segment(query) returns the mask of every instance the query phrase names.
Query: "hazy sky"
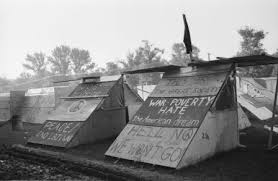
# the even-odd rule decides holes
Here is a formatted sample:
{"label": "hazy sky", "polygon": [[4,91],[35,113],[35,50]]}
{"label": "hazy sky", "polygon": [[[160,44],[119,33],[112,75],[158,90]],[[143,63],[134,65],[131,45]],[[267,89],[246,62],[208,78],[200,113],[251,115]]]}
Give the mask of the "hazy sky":
{"label": "hazy sky", "polygon": [[50,54],[51,50],[58,45],[64,44],[73,47],[83,48],[89,50],[93,59],[98,65],[104,67],[106,61],[115,61],[122,58],[125,58],[128,51],[132,51],[140,45],[142,40],[148,40],[155,45],[166,50],[166,56],[171,54],[171,46],[176,42],[182,42],[184,26],[182,19],[182,13],[186,14],[191,34],[192,43],[196,45],[201,51],[201,57],[207,59],[208,52],[215,56],[221,56],[225,57],[234,56],[239,49],[239,44],[240,38],[237,32],[238,29],[246,25],[269,32],[264,42],[265,47],[269,53],[273,53],[278,47],[278,0],[272,0],[171,0],[167,1],[159,0],[49,0],[0,0],[0,76],[4,76],[8,78],[15,78],[24,70],[22,64],[27,53],[31,53],[39,51]]}

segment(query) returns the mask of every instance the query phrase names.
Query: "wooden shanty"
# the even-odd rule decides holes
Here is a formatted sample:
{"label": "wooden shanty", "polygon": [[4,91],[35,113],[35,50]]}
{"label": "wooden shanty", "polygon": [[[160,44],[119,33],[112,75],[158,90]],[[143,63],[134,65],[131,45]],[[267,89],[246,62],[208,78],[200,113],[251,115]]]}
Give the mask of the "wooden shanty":
{"label": "wooden shanty", "polygon": [[278,64],[278,59],[273,57],[262,55],[255,56],[235,57],[222,60],[195,62],[190,63],[188,67],[175,66],[171,65],[167,66],[137,70],[125,72],[126,74],[143,73],[147,73],[156,71],[165,73],[156,87],[127,125],[105,153],[108,156],[179,169],[196,163],[220,152],[231,150],[239,146],[238,121],[238,109],[236,85],[236,67],[241,67],[259,65],[274,64]]}
{"label": "wooden shanty", "polygon": [[116,76],[102,76],[86,77],[82,78],[82,83],[77,86],[68,96],[62,97],[63,101],[46,119],[45,123],[37,133],[28,140],[29,143],[45,145],[68,148],[83,144],[91,143],[118,135],[128,121],[128,116],[132,117],[139,107],[141,106],[142,100],[124,81],[122,76],[118,75]]}

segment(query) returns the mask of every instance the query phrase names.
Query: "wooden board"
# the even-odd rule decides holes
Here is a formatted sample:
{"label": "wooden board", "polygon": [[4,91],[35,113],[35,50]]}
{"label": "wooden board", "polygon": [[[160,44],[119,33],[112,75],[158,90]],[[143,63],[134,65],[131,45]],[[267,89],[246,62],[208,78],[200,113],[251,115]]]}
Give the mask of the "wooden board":
{"label": "wooden board", "polygon": [[262,120],[266,120],[271,118],[272,116],[272,111],[268,109],[265,107],[260,107],[254,103],[256,101],[254,99],[254,102],[250,99],[246,99],[244,96],[240,95],[238,95],[237,98],[238,102],[241,106],[245,108],[249,111],[259,119]]}
{"label": "wooden board", "polygon": [[73,92],[69,95],[69,97],[73,97],[88,96],[96,96],[108,95],[110,90],[116,83],[116,81],[112,81],[114,82],[107,82],[89,83],[83,83],[77,86]]}
{"label": "wooden board", "polygon": [[216,73],[218,74],[203,75],[192,77],[191,76],[185,77],[168,77],[163,78],[155,88],[153,92],[150,95],[150,97],[177,97],[194,96],[215,95],[219,90],[221,86],[224,81],[226,73]]}
{"label": "wooden board", "polygon": [[37,107],[33,107],[31,108],[21,108],[19,114],[21,116],[21,120],[24,122],[35,123],[42,124],[46,121],[48,117],[54,109],[54,108]]}
{"label": "wooden board", "polygon": [[50,95],[43,95],[29,96],[25,96],[24,99],[24,104],[23,102],[22,107],[27,108],[33,108],[37,107],[44,108],[54,108],[55,106],[55,98],[54,94]]}
{"label": "wooden board", "polygon": [[227,110],[227,109],[223,111],[208,112],[202,124],[196,133],[178,166],[177,169],[191,165],[206,159],[218,153],[230,150],[236,148],[238,145],[237,117],[236,110]]}
{"label": "wooden board", "polygon": [[197,129],[198,128],[174,128],[156,127],[137,125],[128,124],[107,151],[105,155],[137,161],[170,167],[175,168],[178,164],[183,155],[187,148]]}
{"label": "wooden board", "polygon": [[10,119],[10,109],[8,108],[0,108],[0,121],[6,121]]}
{"label": "wooden board", "polygon": [[74,100],[65,100],[61,105],[57,107],[57,109],[52,112],[50,116],[49,114],[48,120],[67,121],[86,121],[88,118],[96,108],[101,101],[103,99],[76,99]]}
{"label": "wooden board", "polygon": [[214,74],[189,77],[164,77],[149,97],[143,104],[139,110],[110,147],[106,153],[106,155],[120,158],[169,167],[176,168],[183,156],[189,146],[191,140],[201,125],[203,120],[206,115],[223,83],[227,73],[222,72]]}
{"label": "wooden board", "polygon": [[36,88],[28,89],[26,93],[25,92],[25,96],[32,96],[47,95],[54,95],[54,87],[45,87],[41,88]]}
{"label": "wooden board", "polygon": [[67,121],[63,122],[59,121],[53,121],[47,120],[43,126],[37,134],[31,137],[28,141],[29,143],[33,143],[46,145],[50,145],[60,147],[66,147],[68,143],[72,140],[76,133],[84,123],[82,122],[77,122]]}
{"label": "wooden board", "polygon": [[151,126],[174,127],[184,127],[182,128],[189,127],[187,128],[194,127],[199,127],[206,113],[214,100],[215,96],[200,96],[196,97],[171,98],[155,98],[149,97],[144,103],[144,104],[130,121],[131,124],[147,125]]}

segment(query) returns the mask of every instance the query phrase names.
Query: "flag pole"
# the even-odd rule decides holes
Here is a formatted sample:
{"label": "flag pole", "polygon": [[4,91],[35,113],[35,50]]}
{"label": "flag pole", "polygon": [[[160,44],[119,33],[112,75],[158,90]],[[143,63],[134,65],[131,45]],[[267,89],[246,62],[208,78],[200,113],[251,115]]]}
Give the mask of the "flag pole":
{"label": "flag pole", "polygon": [[192,51],[192,47],[190,33],[186,18],[185,14],[183,14],[183,19],[185,28],[184,31],[184,37],[183,41],[186,48],[186,53],[189,54],[190,60],[191,62],[195,61],[193,60]]}
{"label": "flag pole", "polygon": [[278,87],[278,75],[277,73],[276,80],[277,78],[276,83],[276,85],[274,101],[272,113],[271,123],[270,124],[271,126],[269,134],[268,143],[268,149],[271,150],[272,148],[272,144],[273,130],[275,118],[276,107]]}

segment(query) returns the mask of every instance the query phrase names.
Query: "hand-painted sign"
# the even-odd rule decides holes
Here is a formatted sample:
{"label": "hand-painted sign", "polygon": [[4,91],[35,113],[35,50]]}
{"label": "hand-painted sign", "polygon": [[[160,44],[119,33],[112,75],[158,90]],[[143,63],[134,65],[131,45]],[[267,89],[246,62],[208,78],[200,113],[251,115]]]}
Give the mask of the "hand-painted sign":
{"label": "hand-painted sign", "polygon": [[[226,73],[215,73],[217,74],[202,75],[186,77],[164,77],[149,97],[144,103],[129,123],[110,147],[106,153],[106,155],[132,160],[170,167],[176,168],[183,156],[205,117],[224,81]],[[207,140],[210,137],[204,133],[203,138]]]}
{"label": "hand-painted sign", "polygon": [[160,82],[156,87],[149,97],[177,97],[194,96],[215,95],[219,90],[223,82],[225,77],[225,73],[220,73],[216,74],[206,75],[201,75],[193,77],[169,77],[163,78]]}
{"label": "hand-painted sign", "polygon": [[71,106],[69,107],[68,112],[73,113],[79,111],[86,105],[86,101],[84,100],[80,100],[73,102]]}
{"label": "hand-painted sign", "polygon": [[119,136],[106,152],[106,155],[115,156],[121,158],[149,163],[157,165],[162,165],[170,167],[176,167],[183,155],[195,133],[198,128],[173,128],[155,127],[138,125],[134,125],[128,124]]}
{"label": "hand-painted sign", "polygon": [[66,100],[59,106],[58,106],[56,110],[54,110],[48,118],[48,120],[67,121],[86,121],[87,119],[96,108],[101,101],[103,99],[91,98],[89,99],[85,99]]}
{"label": "hand-painted sign", "polygon": [[51,121],[49,120],[45,122],[45,123],[38,133],[30,138],[28,142],[55,146],[62,147],[66,147],[67,143],[69,143],[72,139],[81,126],[82,126],[83,122],[69,122]]}
{"label": "hand-painted sign", "polygon": [[152,126],[173,127],[184,127],[182,128],[189,127],[187,128],[194,127],[199,127],[208,109],[214,100],[215,96],[200,96],[198,97],[194,97],[172,98],[153,98],[149,97],[144,104],[135,115],[129,123],[132,124],[136,124]]}

